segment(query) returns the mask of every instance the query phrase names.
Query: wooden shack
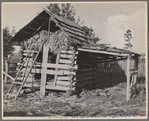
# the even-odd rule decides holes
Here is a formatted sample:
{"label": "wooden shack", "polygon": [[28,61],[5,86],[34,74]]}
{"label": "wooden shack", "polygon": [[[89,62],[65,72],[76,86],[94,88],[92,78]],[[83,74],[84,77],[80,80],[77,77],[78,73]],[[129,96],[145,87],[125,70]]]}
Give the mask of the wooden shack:
{"label": "wooden shack", "polygon": [[[93,88],[97,86],[98,80],[97,69],[102,68],[99,73],[103,72],[106,73],[107,71],[106,66],[107,68],[110,62],[114,65],[116,61],[127,60],[127,101],[130,97],[130,87],[136,83],[137,73],[138,58],[139,54],[132,52],[128,50],[119,49],[114,47],[109,47],[103,44],[96,44],[84,31],[81,26],[73,22],[53,14],[49,10],[45,9],[40,13],[34,19],[20,30],[10,41],[18,41],[22,43],[22,49],[21,51],[22,55],[21,60],[18,64],[18,68],[25,60],[24,59],[28,52],[27,47],[28,49],[32,43],[36,44],[37,49],[40,44],[41,45],[43,38],[45,41],[42,50],[36,60],[26,82],[24,85],[24,87],[40,86],[40,95],[45,95],[45,89],[56,90],[60,90],[68,92],[73,92],[71,91],[80,92],[84,88]],[[30,62],[23,67],[22,71],[27,71],[27,67],[32,66],[32,61],[36,55],[32,54],[30,56]],[[130,61],[131,59],[135,60],[135,64],[134,68],[130,69]],[[36,85],[32,82],[39,79],[40,83]]]}

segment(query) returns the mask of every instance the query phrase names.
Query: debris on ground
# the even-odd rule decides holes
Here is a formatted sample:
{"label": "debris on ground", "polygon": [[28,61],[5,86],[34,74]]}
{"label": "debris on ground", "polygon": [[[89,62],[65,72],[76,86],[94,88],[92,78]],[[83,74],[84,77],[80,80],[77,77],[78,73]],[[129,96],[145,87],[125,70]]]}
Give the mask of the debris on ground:
{"label": "debris on ground", "polygon": [[[3,100],[4,117],[21,116],[128,116],[132,116],[145,115],[145,103],[146,105],[145,99],[146,101],[145,96],[143,98],[142,95],[145,95],[144,88],[142,85],[142,89],[143,89],[140,93],[139,97],[133,97],[131,101],[127,102],[125,101],[126,95],[126,82],[119,84],[110,88],[101,89],[97,89],[84,91],[81,92],[80,97],[73,95],[69,97],[65,97],[65,92],[59,92],[49,91],[47,95],[42,97],[39,96],[39,91],[34,91],[34,92],[28,89],[21,92],[21,95],[16,99],[18,100]],[[10,84],[8,84],[3,88],[8,89],[9,89]],[[6,91],[5,90],[4,93],[4,97],[6,93]],[[140,88],[138,89],[141,89],[141,85]],[[142,99],[138,98],[141,97]]]}

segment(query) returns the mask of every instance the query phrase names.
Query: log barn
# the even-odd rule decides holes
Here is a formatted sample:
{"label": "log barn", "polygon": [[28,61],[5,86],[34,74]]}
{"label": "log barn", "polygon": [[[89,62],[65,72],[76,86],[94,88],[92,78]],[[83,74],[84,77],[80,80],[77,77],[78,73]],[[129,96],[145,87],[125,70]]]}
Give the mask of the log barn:
{"label": "log barn", "polygon": [[[65,91],[69,93],[76,92],[77,95],[83,89],[90,89],[95,88],[99,85],[102,78],[101,74],[103,73],[107,75],[112,73],[115,69],[116,62],[118,61],[125,60],[127,69],[125,74],[127,83],[127,90],[126,100],[130,100],[130,91],[131,87],[135,84],[137,79],[138,61],[139,54],[132,52],[128,50],[120,49],[114,47],[110,47],[104,44],[96,44],[90,36],[84,31],[82,27],[75,23],[71,21],[65,19],[50,12],[48,9],[44,8],[44,10],[40,13],[30,22],[16,33],[16,35],[10,41],[16,41],[21,42],[20,58],[20,62],[18,62],[18,70],[22,72],[20,75],[15,78],[15,80],[23,80],[27,76],[23,87],[40,87],[40,95],[45,95],[45,90],[56,90]],[[130,68],[131,59],[133,62],[133,68]],[[39,51],[38,56],[35,51]],[[29,57],[29,48],[31,48]],[[26,76],[25,72],[29,72]],[[112,83],[110,79],[108,83]],[[41,52],[39,48],[42,48]],[[34,45],[34,47],[30,47]],[[22,66],[22,68],[19,67]],[[32,68],[29,67],[32,66]]]}

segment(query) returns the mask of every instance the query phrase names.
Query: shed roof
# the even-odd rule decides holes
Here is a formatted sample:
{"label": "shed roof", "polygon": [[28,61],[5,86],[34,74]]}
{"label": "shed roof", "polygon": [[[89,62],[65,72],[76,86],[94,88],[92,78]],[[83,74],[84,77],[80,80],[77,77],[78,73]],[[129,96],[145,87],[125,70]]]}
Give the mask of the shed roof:
{"label": "shed roof", "polygon": [[[93,42],[91,37],[84,32],[83,28],[76,23],[73,22],[56,15],[50,12],[49,10],[45,9],[41,12],[41,13],[37,15],[34,19],[21,29],[16,34],[11,40],[12,41],[20,41],[20,42],[25,40],[31,37],[37,33],[42,30],[48,30],[49,20],[50,22],[50,31],[54,31],[53,32],[59,29],[62,29],[70,39],[73,43],[75,43],[79,45],[81,45],[82,51],[87,51],[91,52],[100,51],[105,51],[110,54],[110,52],[114,53],[123,54],[132,54],[139,55],[139,54],[132,52],[128,50],[120,49],[113,47],[109,47],[103,44],[101,44],[97,45],[94,41]],[[92,51],[93,50],[95,51]]]}

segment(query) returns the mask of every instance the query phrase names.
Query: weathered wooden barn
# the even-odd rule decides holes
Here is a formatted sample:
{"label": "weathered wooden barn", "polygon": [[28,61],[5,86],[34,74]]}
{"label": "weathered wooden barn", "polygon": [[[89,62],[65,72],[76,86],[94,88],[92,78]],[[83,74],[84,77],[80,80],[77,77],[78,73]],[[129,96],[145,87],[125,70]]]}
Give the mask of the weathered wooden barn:
{"label": "weathered wooden barn", "polygon": [[[128,50],[120,49],[114,47],[110,47],[103,44],[96,44],[84,31],[81,26],[73,22],[53,14],[49,10],[45,9],[40,13],[34,19],[20,30],[10,41],[17,41],[22,43],[21,57],[22,61],[18,63],[18,73],[15,79],[13,84],[19,85],[20,82],[22,82],[17,94],[19,94],[22,87],[26,87],[39,86],[41,95],[45,95],[45,89],[56,90],[60,90],[68,92],[74,91],[79,92],[84,88],[93,88],[97,86],[97,83],[100,84],[97,77],[99,77],[97,70],[99,70],[98,73],[107,73],[109,69],[112,74],[112,68],[114,71],[114,66],[116,61],[127,60],[127,74],[126,72],[127,80],[127,101],[130,97],[130,88],[136,83],[137,73],[137,69],[138,61],[139,54],[132,52]],[[130,68],[130,61],[135,59],[134,68]],[[39,80],[39,84],[34,83]]]}

